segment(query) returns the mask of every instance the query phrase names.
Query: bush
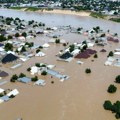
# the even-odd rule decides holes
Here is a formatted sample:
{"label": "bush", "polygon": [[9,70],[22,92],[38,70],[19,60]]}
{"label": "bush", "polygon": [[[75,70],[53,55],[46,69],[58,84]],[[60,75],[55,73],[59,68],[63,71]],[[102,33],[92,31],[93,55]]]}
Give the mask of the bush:
{"label": "bush", "polygon": [[48,74],[46,73],[48,72],[44,71],[40,74],[43,75],[44,75],[44,76]]}
{"label": "bush", "polygon": [[88,68],[84,71],[88,74],[91,73],[91,69],[89,68]]}
{"label": "bush", "polygon": [[96,54],[95,53],[94,58],[98,58],[98,55]]}
{"label": "bush", "polygon": [[109,86],[107,91],[110,93],[115,93],[117,89],[117,87],[113,85],[111,85]]}
{"label": "bush", "polygon": [[11,82],[15,82],[18,78],[18,76],[16,74],[12,76],[10,80]]}
{"label": "bush", "polygon": [[6,43],[4,47],[5,50],[7,51],[11,50],[12,51],[13,49],[13,45],[9,43]]}
{"label": "bush", "polygon": [[27,76],[23,73],[20,73],[19,78],[25,77]]}
{"label": "bush", "polygon": [[35,82],[38,80],[38,77],[36,76],[31,79],[34,83]]}
{"label": "bush", "polygon": [[104,102],[103,106],[105,110],[111,110],[112,106],[112,105],[111,101],[108,100]]}
{"label": "bush", "polygon": [[42,50],[38,49],[37,48],[36,53],[38,53]]}
{"label": "bush", "polygon": [[36,63],[35,66],[37,67],[41,67],[40,64],[41,63]]}
{"label": "bush", "polygon": [[22,35],[23,36],[26,38],[27,37],[27,33],[25,32],[23,32]]}
{"label": "bush", "polygon": [[30,66],[29,68],[27,68],[28,73],[31,69]]}
{"label": "bush", "polygon": [[8,40],[14,38],[10,35],[8,35]]}
{"label": "bush", "polygon": [[119,75],[115,78],[116,82],[116,83],[120,83],[120,75]]}
{"label": "bush", "polygon": [[17,33],[16,32],[15,37],[19,37],[19,33]]}
{"label": "bush", "polygon": [[60,39],[56,39],[55,42],[56,44],[60,43]]}
{"label": "bush", "polygon": [[108,55],[108,57],[111,56],[111,57],[114,56],[113,52],[111,50]]}

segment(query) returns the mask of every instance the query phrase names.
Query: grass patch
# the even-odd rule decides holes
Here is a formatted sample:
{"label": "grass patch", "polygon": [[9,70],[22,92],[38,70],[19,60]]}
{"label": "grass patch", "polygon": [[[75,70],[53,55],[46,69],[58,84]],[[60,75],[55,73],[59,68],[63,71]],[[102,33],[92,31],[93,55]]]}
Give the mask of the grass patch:
{"label": "grass patch", "polygon": [[110,18],[109,20],[116,22],[120,22],[120,18]]}
{"label": "grass patch", "polygon": [[10,9],[20,10],[26,7],[10,7]]}
{"label": "grass patch", "polygon": [[41,10],[41,8],[30,7],[26,8],[25,12],[26,11],[36,11]]}
{"label": "grass patch", "polygon": [[100,13],[93,12],[89,15],[95,18],[101,18],[103,19],[107,16],[102,14],[103,13]]}

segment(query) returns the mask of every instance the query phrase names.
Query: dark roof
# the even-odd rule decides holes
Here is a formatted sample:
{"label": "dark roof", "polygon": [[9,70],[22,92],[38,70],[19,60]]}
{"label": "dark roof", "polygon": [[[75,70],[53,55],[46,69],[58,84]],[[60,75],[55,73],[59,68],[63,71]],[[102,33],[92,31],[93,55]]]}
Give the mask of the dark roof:
{"label": "dark roof", "polygon": [[82,52],[80,53],[76,56],[74,57],[77,58],[82,58],[86,59],[90,57],[90,55],[86,52]]}
{"label": "dark roof", "polygon": [[4,44],[0,43],[0,47],[4,46]]}
{"label": "dark roof", "polygon": [[7,77],[9,74],[3,71],[0,71],[0,77]]}
{"label": "dark roof", "polygon": [[85,52],[87,52],[89,54],[94,54],[98,52],[95,50],[90,49],[86,49]]}
{"label": "dark roof", "polygon": [[76,56],[74,57],[76,58],[80,58],[78,59],[82,58],[86,59],[90,57],[90,55],[97,53],[97,51],[90,49],[86,49],[86,50],[80,53]]}
{"label": "dark roof", "polygon": [[111,37],[107,37],[107,40],[110,41],[117,43],[120,41],[116,38]]}
{"label": "dark roof", "polygon": [[117,43],[120,41],[118,39],[114,39],[114,42]]}
{"label": "dark roof", "polygon": [[105,51],[107,50],[104,49],[100,50],[100,52],[107,52]]}
{"label": "dark roof", "polygon": [[5,31],[0,31],[0,34],[3,35],[7,34],[7,32]]}
{"label": "dark roof", "polygon": [[107,37],[107,40],[110,41],[114,41],[114,38],[112,37]]}
{"label": "dark roof", "polygon": [[2,63],[5,63],[14,61],[18,59],[18,57],[10,53],[11,54],[8,54],[2,59]]}
{"label": "dark roof", "polygon": [[61,59],[67,59],[71,57],[73,57],[73,55],[68,52],[65,53],[60,56]]}

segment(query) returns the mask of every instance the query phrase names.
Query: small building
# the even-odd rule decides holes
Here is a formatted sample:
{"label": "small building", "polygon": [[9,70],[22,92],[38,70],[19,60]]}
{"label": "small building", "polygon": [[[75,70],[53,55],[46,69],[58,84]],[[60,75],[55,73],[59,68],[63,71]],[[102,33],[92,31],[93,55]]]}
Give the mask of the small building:
{"label": "small building", "polygon": [[4,92],[5,90],[1,88],[0,89],[0,94]]}
{"label": "small building", "polygon": [[5,102],[6,102],[10,100],[11,99],[7,96],[2,96],[4,97],[0,97],[0,102],[1,100]]}
{"label": "small building", "polygon": [[2,62],[3,64],[7,64],[6,63],[15,61],[19,58],[18,57],[10,53],[11,54],[7,54],[4,58],[3,56]]}
{"label": "small building", "polygon": [[40,79],[33,84],[35,85],[39,85],[44,86],[46,84],[45,81],[46,80],[42,80]]}
{"label": "small building", "polygon": [[21,77],[23,78],[18,78],[19,83],[20,82],[27,83],[31,82],[31,78],[25,77]]}
{"label": "small building", "polygon": [[15,96],[19,94],[19,91],[16,89],[13,90],[7,94],[8,97],[13,96],[11,95]]}
{"label": "small building", "polygon": [[73,57],[73,55],[68,52],[65,53],[60,56],[61,59],[67,59]]}
{"label": "small building", "polygon": [[0,71],[0,77],[7,77],[9,74],[3,71]]}

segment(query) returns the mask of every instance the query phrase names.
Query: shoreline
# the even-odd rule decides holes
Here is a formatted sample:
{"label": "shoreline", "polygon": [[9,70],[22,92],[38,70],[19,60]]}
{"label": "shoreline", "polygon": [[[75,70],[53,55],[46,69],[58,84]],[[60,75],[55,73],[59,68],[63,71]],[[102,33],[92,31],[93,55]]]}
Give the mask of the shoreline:
{"label": "shoreline", "polygon": [[42,13],[47,13],[60,14],[72,15],[81,16],[90,16],[90,12],[81,11],[79,12],[68,10],[57,10],[53,9],[55,10],[52,10],[48,11],[50,10],[45,10],[41,11],[41,10],[35,12]]}
{"label": "shoreline", "polygon": [[45,13],[58,14],[63,14],[70,15],[83,16],[90,16],[91,12],[83,11],[75,12],[77,11],[66,10],[62,9],[64,10],[57,9],[49,10],[44,9],[32,10],[27,10],[27,8],[22,8],[20,9],[10,9],[13,10],[21,11],[30,12],[41,13]]}

